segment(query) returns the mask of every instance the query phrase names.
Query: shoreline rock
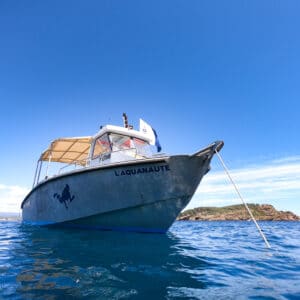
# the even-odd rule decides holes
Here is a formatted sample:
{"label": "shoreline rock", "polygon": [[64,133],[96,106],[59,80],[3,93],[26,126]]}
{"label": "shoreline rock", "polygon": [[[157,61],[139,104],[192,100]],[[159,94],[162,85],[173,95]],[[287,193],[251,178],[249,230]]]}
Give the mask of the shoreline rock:
{"label": "shoreline rock", "polygon": [[[176,219],[180,221],[182,220],[201,221],[241,221],[252,220],[248,212],[243,204],[238,205],[234,205],[222,207],[200,207],[184,211]],[[266,204],[248,204],[248,206],[256,220],[263,221],[300,221],[300,217],[293,213],[289,211],[279,211],[275,209],[272,205]]]}

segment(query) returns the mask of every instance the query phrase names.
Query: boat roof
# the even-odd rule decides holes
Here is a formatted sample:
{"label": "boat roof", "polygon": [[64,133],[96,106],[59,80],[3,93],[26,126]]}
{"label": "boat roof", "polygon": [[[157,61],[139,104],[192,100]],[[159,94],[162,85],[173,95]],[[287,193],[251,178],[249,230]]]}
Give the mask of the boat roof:
{"label": "boat roof", "polygon": [[60,138],[52,141],[48,148],[41,155],[40,160],[44,161],[48,161],[50,158],[52,162],[70,163],[75,162],[80,163],[88,156],[92,139],[92,136],[87,136],[83,137]]}
{"label": "boat roof", "polygon": [[114,133],[118,134],[125,135],[138,138],[143,140],[149,142],[151,141],[148,136],[147,136],[140,131],[135,130],[130,128],[128,128],[112,125],[105,125],[107,126],[103,126],[99,132],[93,137],[96,138],[106,133]]}
{"label": "boat roof", "polygon": [[150,142],[150,140],[146,135],[139,131],[128,128],[118,126],[110,125],[106,125],[100,129],[100,130],[96,135],[92,136],[77,137],[61,138],[55,140],[51,142],[48,148],[41,154],[40,159],[42,161],[48,161],[49,159],[53,162],[68,163],[76,163],[84,165],[85,163],[85,159],[88,157],[92,141],[98,137],[106,133],[114,133],[138,138],[148,142]]}

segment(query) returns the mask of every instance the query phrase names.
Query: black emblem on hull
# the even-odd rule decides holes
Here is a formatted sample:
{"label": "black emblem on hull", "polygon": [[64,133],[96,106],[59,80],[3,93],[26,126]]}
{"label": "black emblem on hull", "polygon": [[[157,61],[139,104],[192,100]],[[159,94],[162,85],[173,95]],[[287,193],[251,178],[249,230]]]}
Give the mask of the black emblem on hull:
{"label": "black emblem on hull", "polygon": [[57,193],[54,194],[53,197],[58,199],[61,202],[59,203],[64,203],[64,204],[66,208],[67,209],[68,209],[67,202],[67,201],[72,202],[75,197],[74,194],[72,197],[70,193],[70,188],[68,184],[67,183],[63,190],[61,195]]}

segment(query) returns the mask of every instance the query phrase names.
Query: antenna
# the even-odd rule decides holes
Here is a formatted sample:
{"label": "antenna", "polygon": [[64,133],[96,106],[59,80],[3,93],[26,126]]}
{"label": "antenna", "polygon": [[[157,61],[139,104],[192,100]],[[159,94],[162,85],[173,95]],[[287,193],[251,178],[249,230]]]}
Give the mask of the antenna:
{"label": "antenna", "polygon": [[122,117],[123,116],[124,127],[128,129],[133,129],[133,125],[128,125],[128,119],[126,113],[123,113]]}
{"label": "antenna", "polygon": [[122,117],[123,116],[124,127],[127,128],[128,128],[128,119],[126,113],[123,113]]}

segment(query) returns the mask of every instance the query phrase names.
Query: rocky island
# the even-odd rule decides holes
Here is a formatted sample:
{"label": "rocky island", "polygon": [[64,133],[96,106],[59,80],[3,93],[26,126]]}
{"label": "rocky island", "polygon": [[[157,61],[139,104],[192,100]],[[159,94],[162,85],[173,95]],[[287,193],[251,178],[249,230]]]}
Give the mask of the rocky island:
{"label": "rocky island", "polygon": [[[177,220],[208,221],[214,221],[237,220],[249,220],[251,219],[248,212],[243,204],[239,205],[234,205],[222,207],[200,207],[184,211],[178,216]],[[266,204],[248,204],[248,206],[256,220],[277,221],[300,221],[300,217],[289,211],[279,211],[275,209],[272,205]]]}

